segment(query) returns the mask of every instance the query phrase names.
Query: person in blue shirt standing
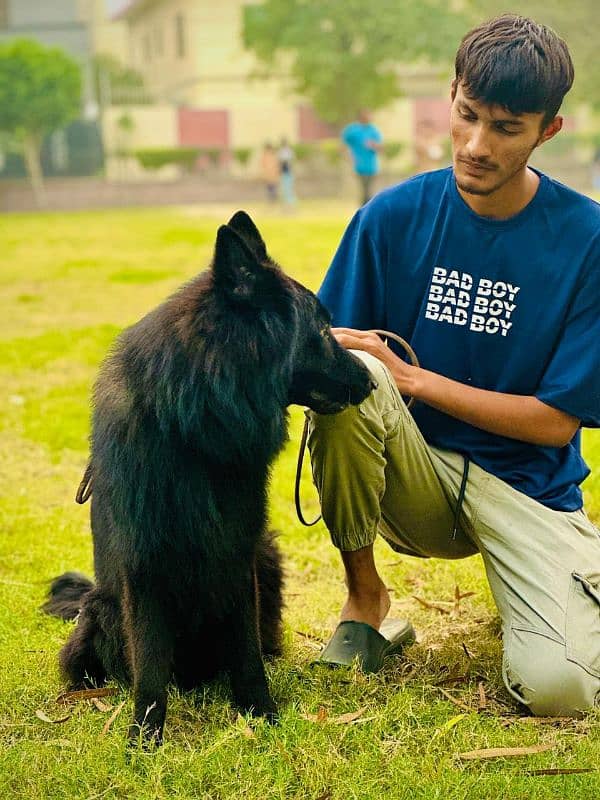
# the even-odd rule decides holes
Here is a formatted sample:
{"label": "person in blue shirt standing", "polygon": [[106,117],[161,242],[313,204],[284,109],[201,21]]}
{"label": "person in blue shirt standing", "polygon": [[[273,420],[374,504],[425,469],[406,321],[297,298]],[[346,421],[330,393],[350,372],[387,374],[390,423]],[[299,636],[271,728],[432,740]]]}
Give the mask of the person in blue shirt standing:
{"label": "person in blue shirt standing", "polygon": [[[585,513],[580,485],[589,472],[581,453],[581,427],[600,427],[600,205],[527,165],[533,151],[560,132],[563,118],[557,112],[575,77],[567,45],[550,29],[522,16],[506,14],[467,32],[456,54],[450,123],[453,156],[451,168],[423,173],[381,193],[357,212],[345,233],[318,295],[331,314],[336,339],[366,362],[379,386],[365,402],[331,417],[309,413],[313,475],[320,495],[323,518],[344,563],[348,592],[338,627],[320,658],[327,664],[350,664],[356,657],[366,671],[376,671],[387,656],[415,638],[409,621],[387,619],[391,601],[373,560],[373,543],[378,533],[399,553],[418,557],[461,558],[480,552],[503,625],[503,680],[510,694],[539,716],[577,715],[600,701],[600,534]],[[408,364],[393,340],[384,341],[373,329],[388,330],[410,342],[421,365]],[[410,396],[417,401],[410,413],[403,399]]]}
{"label": "person in blue shirt standing", "polygon": [[366,109],[361,109],[358,115],[358,120],[346,126],[341,133],[342,140],[349,150],[353,161],[354,170],[359,180],[361,188],[361,199],[363,206],[371,199],[374,180],[379,170],[378,152],[381,148],[383,139],[381,134],[377,127],[372,124],[370,112]]}

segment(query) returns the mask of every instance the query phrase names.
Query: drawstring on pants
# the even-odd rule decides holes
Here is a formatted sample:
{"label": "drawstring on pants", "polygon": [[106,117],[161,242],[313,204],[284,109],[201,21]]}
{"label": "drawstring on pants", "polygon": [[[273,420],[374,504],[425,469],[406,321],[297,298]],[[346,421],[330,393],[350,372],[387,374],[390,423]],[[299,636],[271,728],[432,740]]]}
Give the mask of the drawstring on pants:
{"label": "drawstring on pants", "polygon": [[452,539],[455,540],[458,530],[459,524],[459,520],[464,500],[468,478],[470,461],[467,456],[463,456],[463,460],[464,464],[463,469],[462,479],[454,515],[454,521],[452,535]]}

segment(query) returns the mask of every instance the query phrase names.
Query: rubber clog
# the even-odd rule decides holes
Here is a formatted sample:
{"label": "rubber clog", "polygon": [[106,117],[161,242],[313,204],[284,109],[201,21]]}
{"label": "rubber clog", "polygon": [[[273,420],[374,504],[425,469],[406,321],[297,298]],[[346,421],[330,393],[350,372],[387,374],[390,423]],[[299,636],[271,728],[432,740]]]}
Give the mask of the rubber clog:
{"label": "rubber clog", "polygon": [[333,666],[351,666],[356,661],[364,673],[375,673],[381,669],[387,656],[401,653],[403,648],[416,640],[414,628],[407,620],[390,619],[384,621],[379,631],[366,623],[350,620],[341,622],[315,663]]}

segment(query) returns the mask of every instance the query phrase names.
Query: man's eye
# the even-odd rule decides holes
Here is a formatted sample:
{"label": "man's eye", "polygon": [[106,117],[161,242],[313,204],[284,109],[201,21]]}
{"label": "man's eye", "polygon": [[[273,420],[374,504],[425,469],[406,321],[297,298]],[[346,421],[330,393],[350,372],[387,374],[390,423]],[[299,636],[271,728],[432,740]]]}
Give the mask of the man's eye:
{"label": "man's eye", "polygon": [[510,136],[512,136],[517,135],[518,131],[506,128],[502,125],[498,125],[497,130],[503,134]]}

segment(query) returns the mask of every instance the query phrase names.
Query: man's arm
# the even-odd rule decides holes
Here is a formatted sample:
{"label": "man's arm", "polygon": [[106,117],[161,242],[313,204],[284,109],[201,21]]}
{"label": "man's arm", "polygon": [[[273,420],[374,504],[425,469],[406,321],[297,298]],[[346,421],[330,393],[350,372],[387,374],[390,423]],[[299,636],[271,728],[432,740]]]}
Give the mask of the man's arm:
{"label": "man's arm", "polygon": [[557,447],[566,446],[580,426],[580,420],[543,402],[532,396],[513,395],[476,388],[423,369],[407,364],[388,348],[377,334],[345,328],[336,328],[332,331],[341,345],[349,349],[363,350],[379,358],[389,369],[402,395],[409,395],[447,414],[491,433],[538,445]]}

